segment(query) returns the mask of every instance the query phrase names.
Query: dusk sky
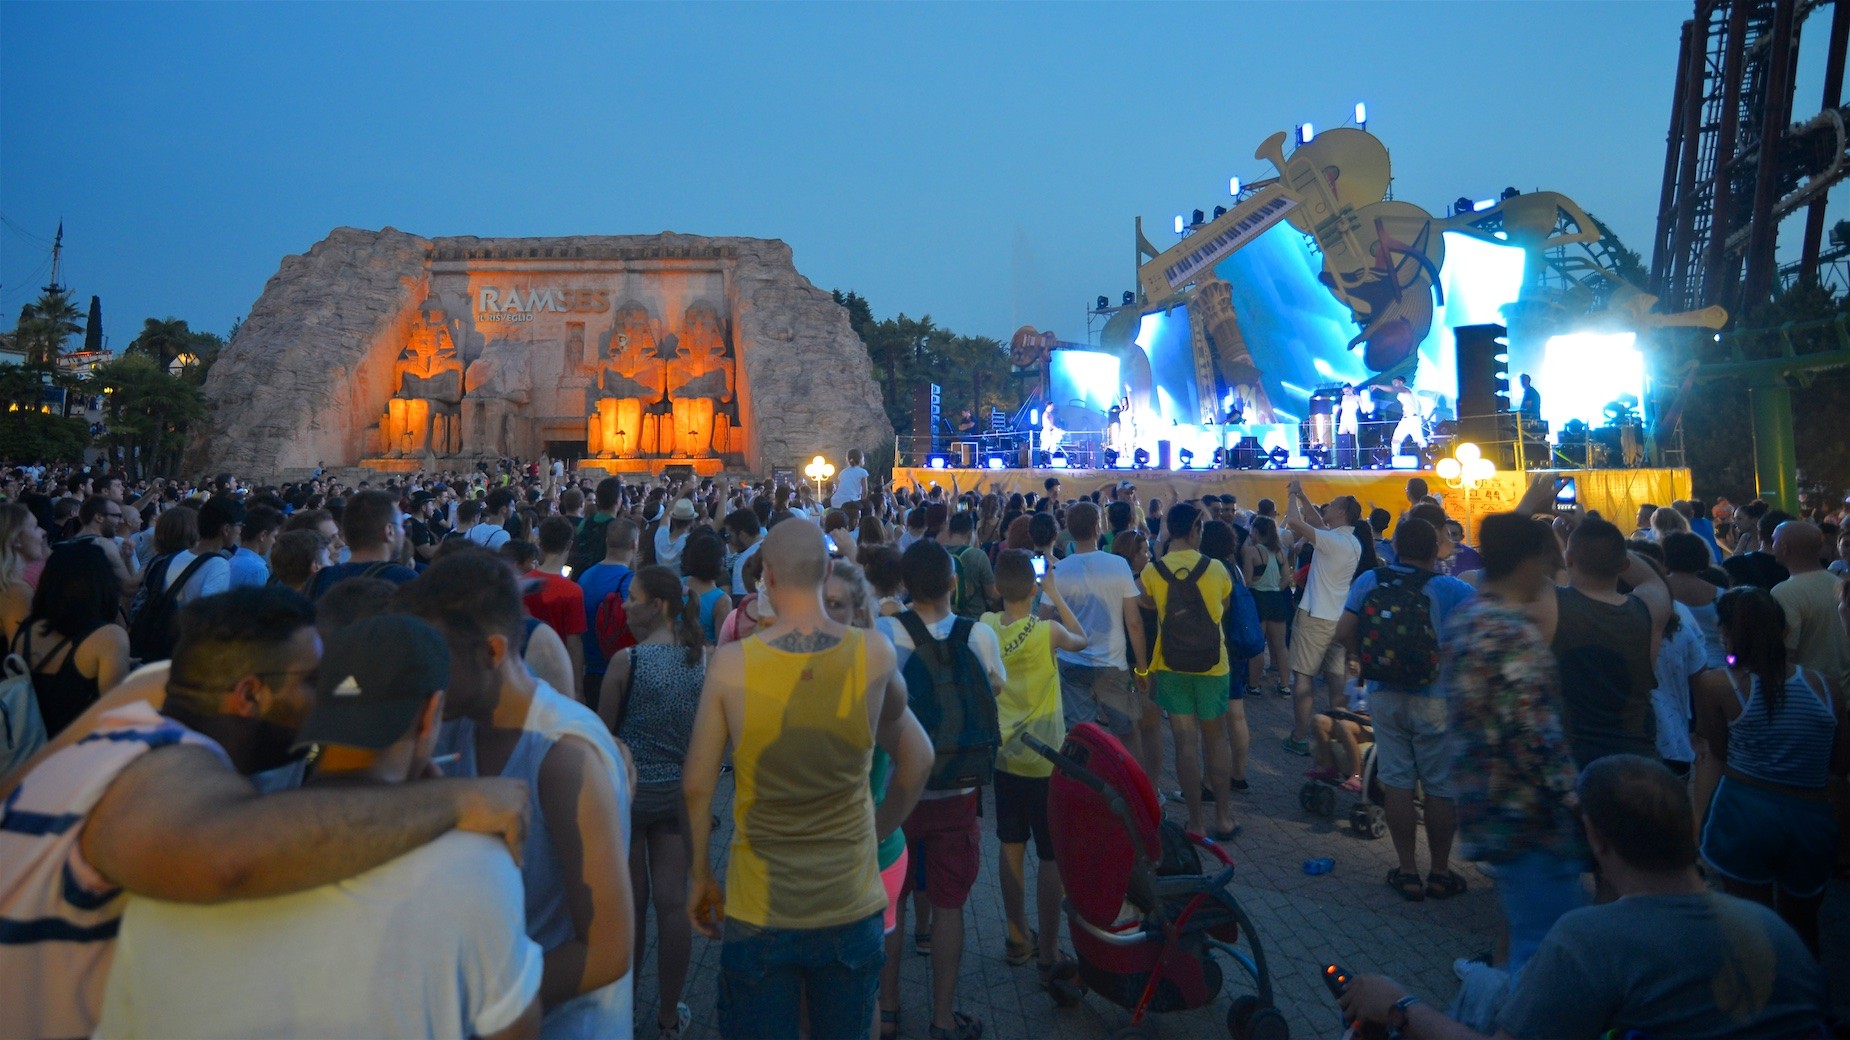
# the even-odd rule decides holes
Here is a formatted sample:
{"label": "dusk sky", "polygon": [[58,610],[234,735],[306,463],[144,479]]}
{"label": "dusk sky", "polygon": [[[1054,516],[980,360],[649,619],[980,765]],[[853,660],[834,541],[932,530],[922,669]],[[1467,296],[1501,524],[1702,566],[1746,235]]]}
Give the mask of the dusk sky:
{"label": "dusk sky", "polygon": [[[1602,218],[1649,262],[1680,27],[1690,3],[1574,3],[758,5],[452,4],[0,4],[0,305],[6,324],[46,281],[49,238],[65,222],[64,278],[82,306],[100,294],[110,346],[122,350],[148,317],[177,317],[221,334],[251,306],[286,254],[302,252],[337,226],[393,227],[423,235],[532,236],[674,232],[783,238],[816,286],[860,291],[879,316],[927,314],[954,331],[1005,338],[1021,323],[1084,339],[1086,302],[1133,287],[1133,218],[1162,247],[1176,213],[1226,202],[1228,177],[1269,175],[1252,150],[1273,130],[1343,125],[1359,100],[1394,157],[1395,195],[1438,213],[1456,196],[1492,197],[1506,185],[1562,191]],[[1808,23],[1795,113],[1806,119],[1818,110],[1827,19]],[[1850,215],[1850,188],[1833,193],[1831,220]],[[1801,221],[1782,231],[1782,254],[1796,254]]]}

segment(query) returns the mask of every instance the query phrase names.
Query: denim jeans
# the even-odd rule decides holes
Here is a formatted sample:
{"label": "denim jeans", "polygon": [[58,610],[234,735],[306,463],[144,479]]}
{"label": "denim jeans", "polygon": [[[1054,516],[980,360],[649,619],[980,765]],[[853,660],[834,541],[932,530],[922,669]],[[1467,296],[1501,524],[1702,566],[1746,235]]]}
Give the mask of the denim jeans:
{"label": "denim jeans", "polygon": [[799,1002],[807,1000],[809,1036],[814,1040],[865,1040],[871,1027],[880,972],[884,964],[883,914],[878,912],[856,922],[831,928],[805,929],[762,928],[731,920],[726,921],[721,954],[721,977],[718,1003],[721,1035],[728,1040],[799,1036]]}
{"label": "denim jeans", "polygon": [[1509,932],[1509,959],[1505,970],[1514,977],[1536,952],[1547,933],[1561,916],[1588,903],[1588,899],[1580,878],[1585,864],[1540,851],[1531,851],[1514,860],[1496,863],[1496,890]]}

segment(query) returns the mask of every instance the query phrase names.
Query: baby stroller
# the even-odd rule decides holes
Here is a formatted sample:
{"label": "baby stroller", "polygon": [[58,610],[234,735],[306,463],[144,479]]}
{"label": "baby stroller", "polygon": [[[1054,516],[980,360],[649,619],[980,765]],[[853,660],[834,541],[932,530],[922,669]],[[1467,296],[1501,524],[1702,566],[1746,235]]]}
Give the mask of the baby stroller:
{"label": "baby stroller", "polygon": [[[1067,892],[1065,903],[1082,982],[1090,989],[1131,1012],[1131,1023],[1116,1035],[1121,1038],[1148,1036],[1142,1024],[1146,1014],[1197,1009],[1215,1001],[1224,978],[1216,954],[1238,965],[1253,981],[1256,992],[1233,999],[1225,1020],[1233,1040],[1288,1040],[1288,1024],[1273,1005],[1272,981],[1256,930],[1228,888],[1235,870],[1232,860],[1213,842],[1163,819],[1151,781],[1117,739],[1096,724],[1084,723],[1071,730],[1059,752],[1026,734],[1023,741],[1057,766],[1048,789],[1048,814],[1054,852]],[[1204,849],[1212,856],[1212,873],[1203,873],[1199,852]],[[1235,947],[1243,932],[1251,955]]]}
{"label": "baby stroller", "polygon": [[[1372,740],[1360,741],[1362,794],[1349,810],[1349,825],[1357,836],[1370,839],[1378,839],[1386,835],[1385,795],[1376,773],[1376,746]],[[1300,807],[1306,811],[1325,817],[1334,817],[1341,779],[1307,779],[1300,791]],[[1357,720],[1361,717],[1339,712],[1326,713],[1342,719]]]}

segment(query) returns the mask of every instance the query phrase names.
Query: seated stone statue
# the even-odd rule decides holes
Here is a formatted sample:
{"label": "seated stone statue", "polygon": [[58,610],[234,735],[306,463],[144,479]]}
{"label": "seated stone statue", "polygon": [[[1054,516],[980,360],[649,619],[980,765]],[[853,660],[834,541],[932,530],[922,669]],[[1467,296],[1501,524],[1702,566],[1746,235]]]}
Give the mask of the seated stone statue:
{"label": "seated stone statue", "polygon": [[392,457],[410,457],[428,453],[437,456],[453,456],[461,451],[460,409],[464,386],[464,368],[449,332],[443,306],[433,296],[422,307],[422,319],[412,327],[410,337],[394,368],[395,395],[387,401],[387,414],[381,425],[382,451]]}
{"label": "seated stone statue", "polygon": [[531,400],[530,360],[531,348],[524,341],[505,339],[488,344],[481,356],[470,364],[467,371],[467,396],[465,403],[468,439],[473,452],[478,455],[502,456],[527,453],[531,446],[516,443],[517,422],[524,415]]}
{"label": "seated stone statue", "polygon": [[675,457],[700,458],[731,451],[732,427],[725,408],[734,401],[736,372],[734,360],[728,355],[725,333],[718,310],[705,302],[695,302],[686,311],[683,332],[672,360],[668,362],[668,392],[671,399],[674,433],[672,448]]}
{"label": "seated stone statue", "polygon": [[618,308],[606,356],[592,363],[593,379],[587,390],[587,451],[593,457],[634,459],[659,452],[658,417],[651,412],[665,395],[665,366],[659,352],[657,325],[643,305],[630,302]]}

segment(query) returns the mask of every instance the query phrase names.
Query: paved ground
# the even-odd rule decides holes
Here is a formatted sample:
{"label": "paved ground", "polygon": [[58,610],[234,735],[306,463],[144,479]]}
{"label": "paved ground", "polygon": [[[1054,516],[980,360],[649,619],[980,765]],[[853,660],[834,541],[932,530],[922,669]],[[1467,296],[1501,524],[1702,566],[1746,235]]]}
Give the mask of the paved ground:
{"label": "paved ground", "polygon": [[[1278,738],[1289,730],[1289,701],[1272,696],[1247,701],[1253,740],[1249,793],[1236,794],[1236,818],[1245,829],[1228,847],[1240,870],[1232,889],[1256,925],[1273,969],[1276,1001],[1296,1038],[1339,1036],[1338,1015],[1317,973],[1331,959],[1360,972],[1385,972],[1435,1004],[1448,1004],[1458,985],[1450,967],[1454,958],[1490,948],[1498,914],[1491,880],[1467,864],[1458,867],[1470,886],[1466,895],[1443,901],[1405,902],[1382,883],[1394,861],[1389,840],[1357,838],[1346,825],[1347,794],[1334,821],[1312,816],[1296,804],[1305,760],[1282,752]],[[1093,995],[1074,1009],[1056,1010],[1038,986],[1032,965],[1011,969],[1001,957],[1006,935],[995,871],[997,849],[992,830],[985,829],[983,876],[966,908],[966,948],[959,991],[961,1009],[985,1021],[985,1036],[1005,1040],[1054,1037],[1071,1040],[1108,1037],[1128,1022],[1128,1013]],[[717,1036],[715,1005],[719,947],[696,936],[687,1000],[694,1012],[689,1037]],[[1227,1002],[1251,986],[1236,967],[1216,1002],[1199,1011],[1157,1017],[1152,1024],[1161,1037],[1224,1037]],[[912,953],[908,942],[902,972],[902,1036],[924,1039],[928,1028],[928,959]],[[1850,965],[1850,886],[1836,882],[1826,904],[1826,967]],[[637,972],[638,1040],[652,1040],[655,1000],[653,952]],[[1301,862],[1319,856],[1334,857],[1337,866],[1329,875],[1307,876]],[[722,851],[731,831],[728,782],[722,789],[722,828],[714,838]],[[1848,986],[1835,995],[1840,1015],[1850,1009]],[[1172,818],[1182,819],[1181,805],[1167,807]],[[1163,787],[1175,787],[1171,771]]]}

